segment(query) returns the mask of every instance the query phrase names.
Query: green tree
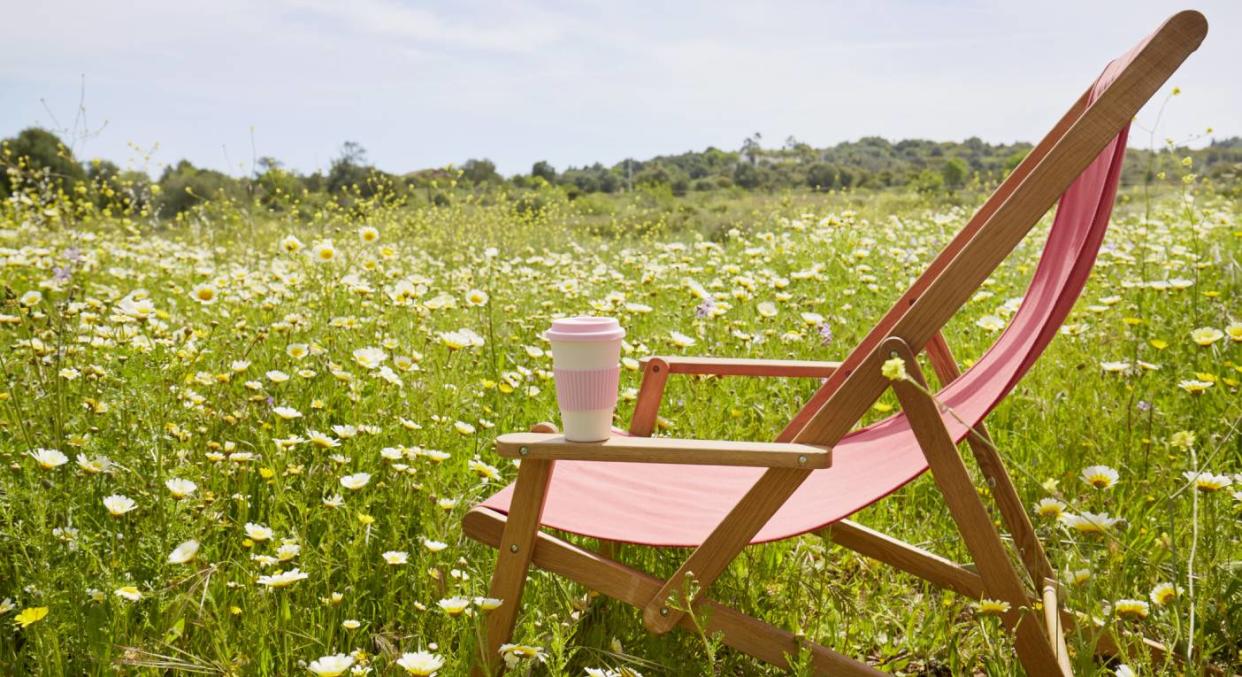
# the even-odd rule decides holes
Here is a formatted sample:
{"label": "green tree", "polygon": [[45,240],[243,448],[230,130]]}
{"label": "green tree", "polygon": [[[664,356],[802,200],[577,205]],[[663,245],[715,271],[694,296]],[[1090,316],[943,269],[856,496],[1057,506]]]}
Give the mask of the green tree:
{"label": "green tree", "polygon": [[502,182],[503,178],[496,170],[495,165],[490,159],[468,159],[462,166],[462,180],[477,186],[488,184],[496,184]]}
{"label": "green tree", "polygon": [[342,146],[340,154],[332,160],[326,180],[326,187],[329,192],[339,194],[344,192],[354,185],[365,191],[368,178],[373,170],[367,163],[366,151],[358,142],[346,141]]}
{"label": "green tree", "polygon": [[961,188],[964,184],[968,174],[969,168],[965,161],[959,158],[954,157],[946,161],[941,169],[941,173],[944,185],[951,190],[955,190]]}
{"label": "green tree", "polygon": [[827,163],[819,162],[810,166],[807,171],[806,180],[808,186],[814,190],[823,191],[828,191],[837,186],[838,169],[835,166]]}
{"label": "green tree", "polygon": [[[37,127],[32,127],[23,130],[15,137],[0,142],[0,164],[6,169],[14,169],[27,168],[47,172],[49,177],[67,191],[87,176],[83,166],[74,158],[71,150],[53,133]],[[7,195],[12,192],[13,186],[8,171],[0,171],[0,194]]]}
{"label": "green tree", "polygon": [[188,161],[183,159],[175,165],[166,167],[159,180],[160,194],[156,204],[158,211],[165,216],[174,216],[208,200],[240,197],[242,190],[237,180],[221,172],[214,170],[198,168]]}
{"label": "green tree", "polygon": [[555,183],[557,177],[557,173],[554,167],[546,161],[541,160],[532,165],[531,176],[541,178],[550,183]]}
{"label": "green tree", "polygon": [[760,183],[760,175],[756,168],[751,164],[744,162],[739,162],[734,168],[732,180],[734,184],[748,190],[752,190],[758,187]]}

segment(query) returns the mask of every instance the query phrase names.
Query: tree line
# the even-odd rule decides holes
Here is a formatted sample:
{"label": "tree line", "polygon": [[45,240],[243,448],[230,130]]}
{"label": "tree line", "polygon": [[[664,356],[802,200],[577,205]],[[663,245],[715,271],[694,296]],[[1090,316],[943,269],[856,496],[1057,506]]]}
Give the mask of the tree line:
{"label": "tree line", "polygon": [[[641,160],[627,159],[609,166],[601,163],[559,170],[546,161],[535,162],[529,172],[504,177],[489,159],[470,159],[460,165],[394,174],[373,167],[361,145],[346,141],[326,171],[303,173],[289,169],[275,157],[258,158],[251,175],[237,177],[183,160],[165,167],[157,178],[101,158],[81,162],[55,133],[34,126],[0,142],[0,198],[37,190],[89,194],[91,199],[131,210],[139,206],[154,214],[169,218],[210,200],[252,201],[276,209],[299,200],[346,200],[371,197],[384,190],[437,205],[448,204],[459,191],[560,189],[571,199],[587,194],[645,190],[666,192],[676,196],[705,191],[821,191],[899,188],[929,193],[953,192],[972,186],[988,187],[999,181],[1020,162],[1032,146],[1026,143],[991,144],[974,137],[958,143],[911,139],[894,142],[874,136],[819,149],[791,137],[778,146],[767,146],[759,133],[744,139],[737,150],[708,149]],[[1170,145],[1157,151],[1131,150],[1122,183],[1132,185],[1169,181],[1190,171],[1236,193],[1242,168],[1242,138],[1232,137],[1195,150]]]}

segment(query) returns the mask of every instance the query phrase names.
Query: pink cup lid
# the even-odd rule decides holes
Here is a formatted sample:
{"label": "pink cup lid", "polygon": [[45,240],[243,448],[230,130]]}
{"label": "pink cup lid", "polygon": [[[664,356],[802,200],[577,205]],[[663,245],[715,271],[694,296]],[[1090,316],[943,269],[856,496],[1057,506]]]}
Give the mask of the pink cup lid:
{"label": "pink cup lid", "polygon": [[625,331],[614,318],[581,316],[572,318],[557,319],[553,321],[551,328],[545,332],[544,337],[550,341],[593,342],[598,341],[610,341],[619,340],[625,336]]}

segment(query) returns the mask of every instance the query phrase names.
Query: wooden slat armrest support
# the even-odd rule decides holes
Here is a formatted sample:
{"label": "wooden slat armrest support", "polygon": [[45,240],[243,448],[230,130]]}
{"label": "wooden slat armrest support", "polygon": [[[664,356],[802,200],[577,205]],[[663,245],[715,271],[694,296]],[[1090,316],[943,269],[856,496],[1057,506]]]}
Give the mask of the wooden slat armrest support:
{"label": "wooden slat armrest support", "polygon": [[614,436],[602,442],[572,442],[557,434],[529,433],[512,433],[498,437],[496,443],[497,451],[501,456],[524,459],[575,460],[741,466],[777,468],[820,469],[831,466],[831,450],[825,447],[806,444]]}
{"label": "wooden slat armrest support", "polygon": [[840,362],[830,362],[768,359],[704,357],[661,356],[645,358],[641,362],[645,365],[652,360],[658,360],[667,365],[669,373],[727,376],[815,377],[825,378],[829,376],[840,366]]}

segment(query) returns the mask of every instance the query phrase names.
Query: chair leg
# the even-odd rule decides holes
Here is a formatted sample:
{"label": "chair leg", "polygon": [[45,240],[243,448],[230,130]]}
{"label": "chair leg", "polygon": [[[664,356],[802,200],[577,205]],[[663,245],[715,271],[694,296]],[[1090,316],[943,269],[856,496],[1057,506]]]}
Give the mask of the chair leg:
{"label": "chair leg", "polygon": [[[1026,511],[1007,471],[982,420],[966,439],[981,471],[991,486],[995,501],[1020,557],[1030,575],[1035,588],[1041,588],[1046,579],[1055,578],[1054,572]],[[960,376],[960,371],[951,350],[941,333],[937,332],[928,343],[925,349],[935,373],[943,386]]]}
{"label": "chair leg", "polygon": [[510,513],[500,540],[498,555],[489,590],[489,596],[502,600],[500,607],[489,612],[486,618],[486,635],[483,648],[482,663],[472,671],[472,675],[495,674],[500,666],[499,647],[510,640],[516,621],[522,594],[533,552],[547,489],[554,463],[549,460],[528,459],[522,462],[510,507]]}
{"label": "chair leg", "polygon": [[1008,602],[1020,615],[1015,630],[1018,658],[1029,674],[1037,675],[1064,674],[1049,638],[1044,634],[1042,618],[1034,614],[1022,581],[1010,561],[998,533],[977,493],[955,444],[944,425],[937,402],[927,392],[927,387],[914,355],[905,342],[899,339],[891,339],[884,344],[905,361],[911,381],[894,381],[892,385],[929,464],[934,479],[975,563],[989,597]]}

